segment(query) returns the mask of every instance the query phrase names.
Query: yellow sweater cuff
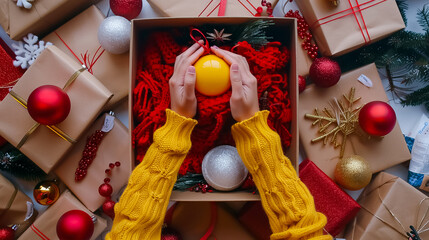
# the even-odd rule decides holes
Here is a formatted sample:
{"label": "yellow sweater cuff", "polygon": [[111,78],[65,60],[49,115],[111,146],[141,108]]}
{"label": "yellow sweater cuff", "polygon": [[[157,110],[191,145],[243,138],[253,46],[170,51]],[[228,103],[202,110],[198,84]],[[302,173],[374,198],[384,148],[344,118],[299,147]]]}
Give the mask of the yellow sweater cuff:
{"label": "yellow sweater cuff", "polygon": [[331,236],[323,236],[323,228],[326,223],[326,218],[323,214],[316,212],[313,198],[308,190],[298,177],[295,169],[288,158],[284,156],[280,138],[278,134],[269,127],[267,122],[269,111],[259,111],[251,118],[233,125],[232,132],[238,151],[244,163],[251,174],[260,194],[262,204],[269,219],[271,228],[273,232],[271,239],[331,239]]}

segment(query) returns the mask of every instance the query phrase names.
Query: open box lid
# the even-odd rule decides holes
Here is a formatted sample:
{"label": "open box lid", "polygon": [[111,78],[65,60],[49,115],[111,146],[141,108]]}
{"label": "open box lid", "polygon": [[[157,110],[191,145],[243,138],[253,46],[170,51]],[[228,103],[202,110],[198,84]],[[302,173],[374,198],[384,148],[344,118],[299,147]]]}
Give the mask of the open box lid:
{"label": "open box lid", "polygon": [[[241,24],[259,19],[273,20],[277,27],[284,27],[284,32],[289,40],[288,47],[291,57],[288,76],[292,115],[293,120],[291,124],[291,130],[290,132],[292,136],[291,145],[285,153],[287,157],[291,160],[293,166],[298,170],[299,142],[297,117],[298,103],[298,89],[296,67],[296,56],[297,36],[296,19],[292,18],[281,18],[263,17],[259,18],[251,17],[211,17],[189,18],[184,18],[167,18],[145,19],[136,19],[132,20],[132,27],[130,51],[130,76],[129,113],[129,124],[130,138],[132,135],[132,129],[134,129],[134,122],[132,114],[133,97],[132,93],[135,85],[137,65],[137,54],[140,48],[139,44],[144,41],[138,38],[144,36],[143,32],[152,30],[158,28],[166,28],[192,26],[197,26],[207,24],[219,24],[228,25]],[[255,201],[260,200],[259,195],[244,191],[222,192],[205,193],[185,191],[173,191],[170,200],[177,201]],[[134,150],[131,145],[131,161],[135,161],[135,157]]]}

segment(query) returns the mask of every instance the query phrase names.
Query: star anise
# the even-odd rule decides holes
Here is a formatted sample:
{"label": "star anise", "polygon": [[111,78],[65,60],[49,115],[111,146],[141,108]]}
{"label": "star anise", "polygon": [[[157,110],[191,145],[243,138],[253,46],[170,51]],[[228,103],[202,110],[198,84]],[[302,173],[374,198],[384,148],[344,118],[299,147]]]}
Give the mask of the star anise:
{"label": "star anise", "polygon": [[232,40],[228,37],[232,36],[232,34],[226,33],[224,33],[225,28],[219,31],[216,30],[218,29],[214,29],[214,33],[207,33],[207,39],[211,39],[213,41],[223,43],[225,41]]}

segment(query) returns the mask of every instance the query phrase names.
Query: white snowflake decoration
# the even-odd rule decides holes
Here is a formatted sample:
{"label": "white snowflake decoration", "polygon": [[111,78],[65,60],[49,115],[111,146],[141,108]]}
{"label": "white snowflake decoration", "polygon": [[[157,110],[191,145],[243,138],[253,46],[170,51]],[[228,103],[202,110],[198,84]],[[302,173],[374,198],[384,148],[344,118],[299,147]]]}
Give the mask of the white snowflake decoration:
{"label": "white snowflake decoration", "polygon": [[44,41],[38,41],[38,37],[30,33],[28,36],[23,38],[23,41],[19,41],[18,44],[13,43],[12,46],[16,55],[16,60],[13,61],[13,65],[16,67],[20,67],[19,66],[23,69],[27,69],[35,60],[45,48],[53,44],[47,41],[46,45]]}
{"label": "white snowflake decoration", "polygon": [[27,9],[30,9],[32,6],[33,5],[29,2],[33,2],[35,0],[13,0],[17,2],[17,6],[19,7],[23,7]]}

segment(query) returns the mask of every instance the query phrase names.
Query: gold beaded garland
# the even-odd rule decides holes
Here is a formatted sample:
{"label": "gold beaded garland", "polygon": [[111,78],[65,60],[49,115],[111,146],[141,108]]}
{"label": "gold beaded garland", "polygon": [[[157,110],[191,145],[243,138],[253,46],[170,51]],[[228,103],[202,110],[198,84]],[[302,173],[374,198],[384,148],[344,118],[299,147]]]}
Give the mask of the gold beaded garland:
{"label": "gold beaded garland", "polygon": [[335,170],[335,180],[338,184],[346,189],[351,190],[358,190],[364,187],[369,184],[370,180],[371,180],[372,174],[369,164],[363,157],[357,155],[353,155],[346,158],[341,159],[337,164]]}

